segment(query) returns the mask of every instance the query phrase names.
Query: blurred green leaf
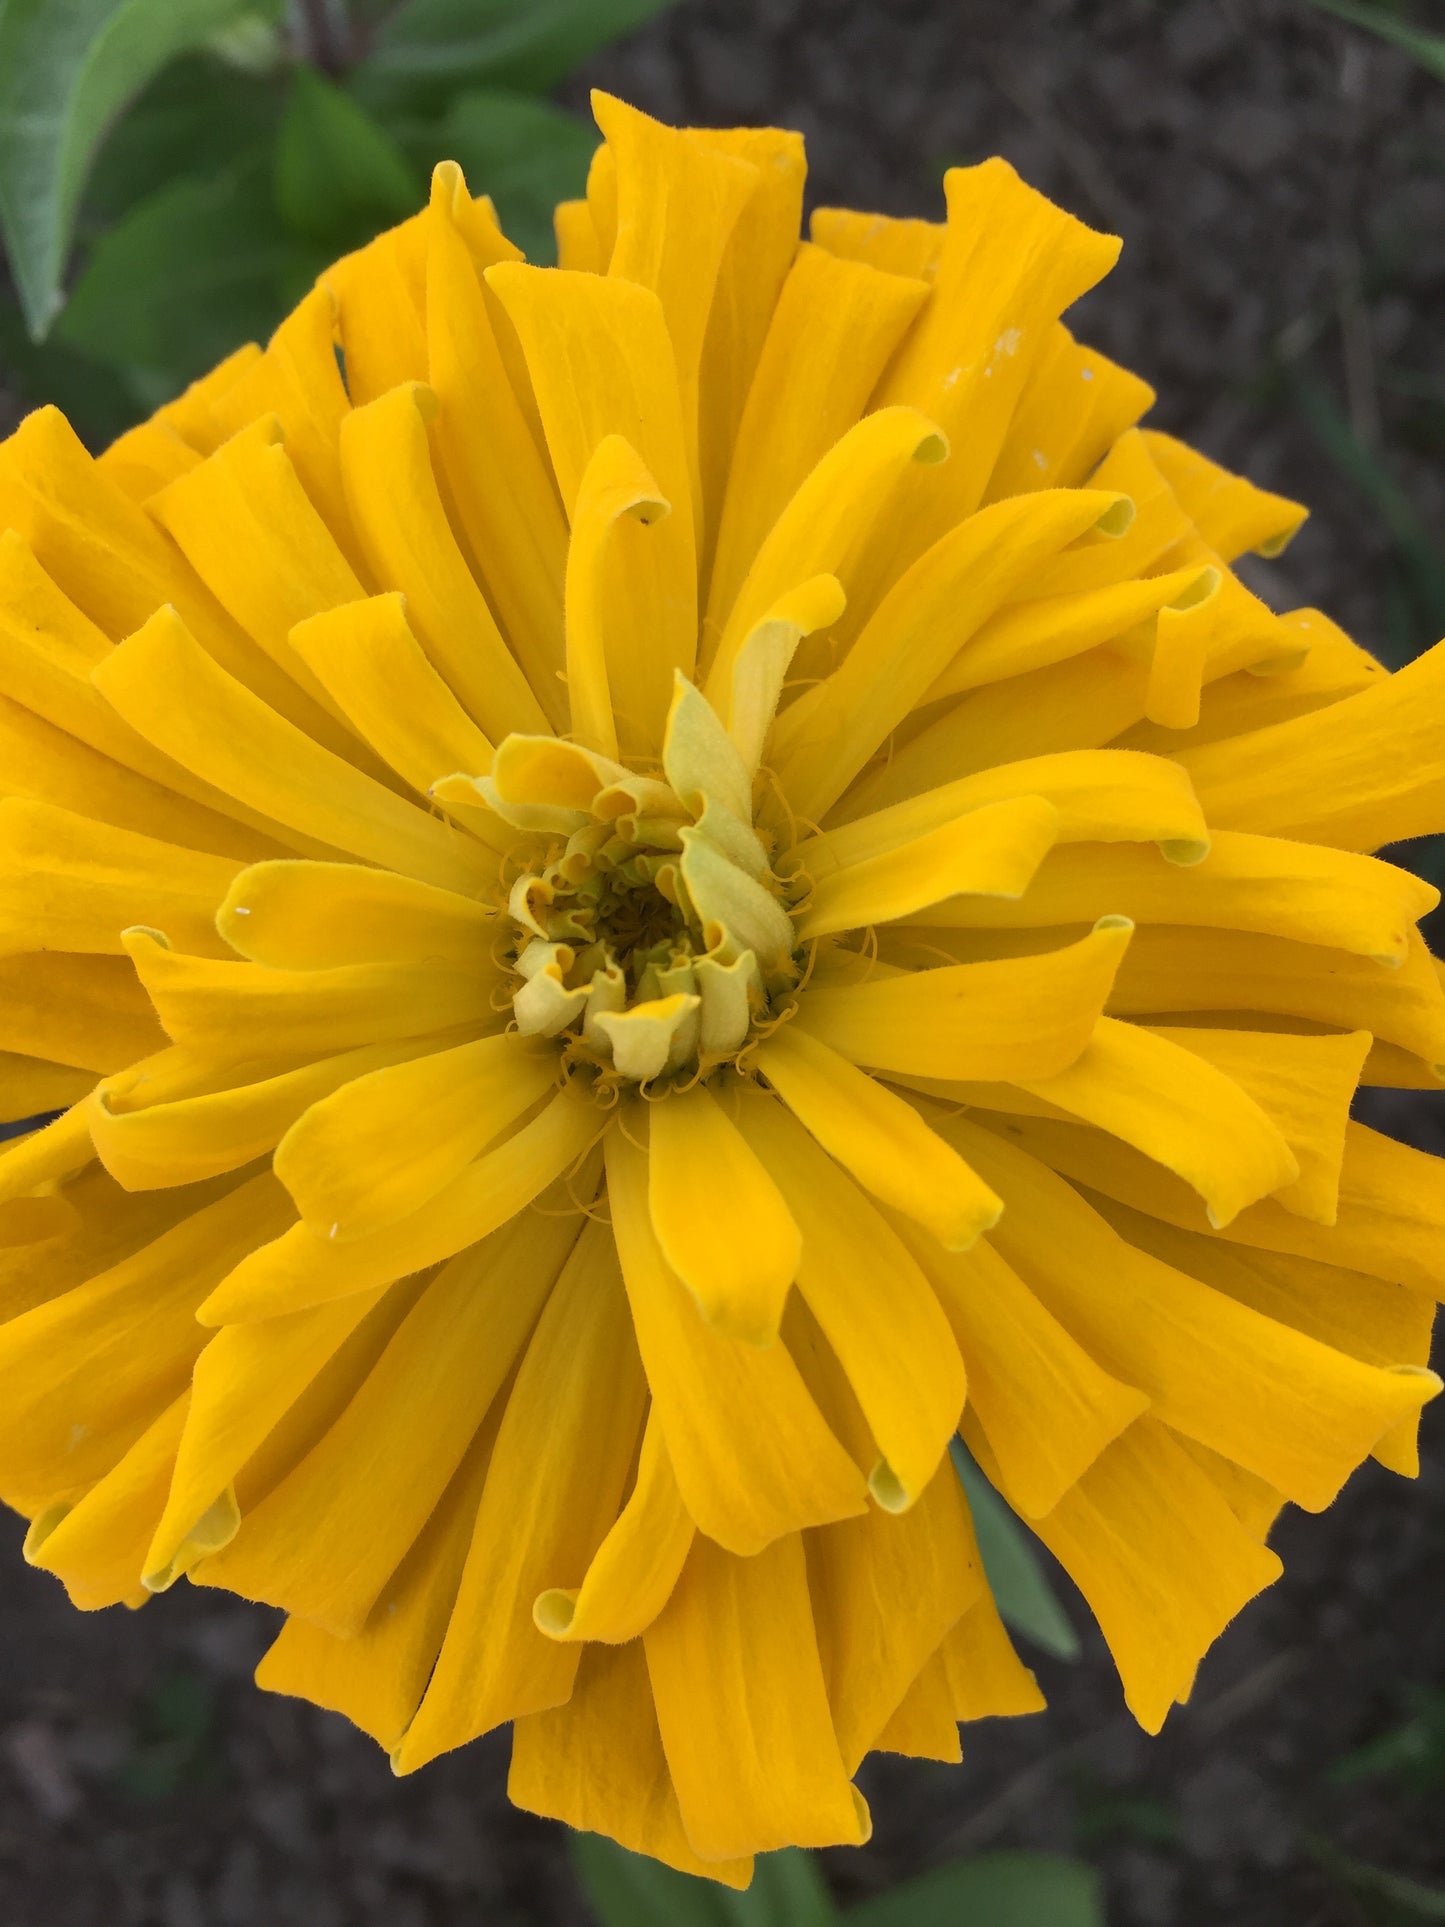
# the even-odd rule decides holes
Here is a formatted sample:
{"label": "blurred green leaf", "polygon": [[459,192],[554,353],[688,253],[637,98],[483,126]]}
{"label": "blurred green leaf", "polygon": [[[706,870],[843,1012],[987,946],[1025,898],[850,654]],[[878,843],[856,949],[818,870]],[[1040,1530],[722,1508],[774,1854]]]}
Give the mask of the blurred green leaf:
{"label": "blurred green leaf", "polygon": [[258,9],[255,0],[5,0],[0,9],[0,223],[14,279],[32,336],[42,338],[63,304],[61,286],[74,220],[92,158],[113,118],[169,60]]}
{"label": "blurred green leaf", "polygon": [[578,196],[584,191],[588,167],[599,138],[595,128],[558,108],[523,97],[480,90],[458,96],[440,120],[409,129],[402,135],[409,152],[427,171],[439,159],[454,159],[463,167],[471,193],[492,195],[505,232],[533,262],[550,263],[556,259],[552,212],[558,201]]}
{"label": "blurred green leaf", "polygon": [[1327,1775],[1331,1785],[1346,1786],[1385,1776],[1397,1778],[1422,1790],[1445,1784],[1445,1692],[1415,1694],[1416,1705],[1412,1716],[1338,1760]]}
{"label": "blurred green leaf", "polygon": [[1099,1877],[1082,1863],[1050,1855],[1000,1852],[944,1866],[846,1911],[846,1927],[1105,1927]]}
{"label": "blurred green leaf", "polygon": [[150,407],[167,391],[172,393],[249,339],[266,340],[291,298],[325,263],[325,254],[286,233],[275,216],[268,152],[263,149],[218,177],[183,179],[145,200],[98,241],[59,325],[58,338],[101,361],[144,374],[131,388]]}
{"label": "blurred green leaf", "polygon": [[176,182],[183,175],[216,174],[272,136],[280,120],[282,95],[276,86],[239,71],[207,53],[180,57],[159,75],[114,126],[100,151],[82,202],[79,225],[82,234],[113,222],[142,199]]}
{"label": "blurred green leaf", "polygon": [[1437,78],[1445,79],[1445,35],[1427,31],[1367,0],[1311,0],[1315,6],[1350,24],[1371,32],[1401,49]]}
{"label": "blurred green leaf", "polygon": [[1331,1842],[1318,1837],[1306,1836],[1304,1843],[1321,1868],[1361,1900],[1380,1903],[1384,1911],[1374,1917],[1401,1924],[1424,1920],[1445,1920],[1445,1892],[1342,1854]]}
{"label": "blurred green leaf", "polygon": [[215,1694],[203,1678],[185,1671],[167,1675],[154,1685],[136,1710],[131,1747],[116,1776],[121,1787],[135,1798],[147,1801],[160,1801],[175,1793],[184,1782],[212,1777],[218,1764],[211,1745],[215,1721]]}
{"label": "blurred green leaf", "polygon": [[1000,1614],[1005,1622],[1056,1658],[1075,1659],[1080,1649],[1078,1637],[1053,1592],[1026,1530],[993,1488],[957,1438],[950,1450],[970,1507],[988,1581]]}
{"label": "blurred green leaf", "polygon": [[0,299],[0,367],[4,372],[4,386],[26,408],[52,402],[66,414],[88,447],[97,451],[134,422],[138,410],[131,387],[120,372],[66,346],[53,336],[42,344],[31,340],[17,304]]}
{"label": "blurred green leaf", "polygon": [[680,1873],[592,1833],[570,1835],[572,1862],[601,1927],[833,1927],[839,1916],[813,1858],[799,1850],[787,1850],[757,1857],[752,1885],[742,1894],[708,1880]]}
{"label": "blurred green leaf", "polygon": [[538,94],[548,93],[595,49],[643,24],[672,0],[409,0],[380,25],[370,55],[353,76],[354,91],[370,105],[409,110],[435,108],[458,91],[480,87],[511,89]]}
{"label": "blurred green leaf", "polygon": [[416,212],[424,197],[420,180],[393,137],[340,88],[309,68],[297,68],[275,151],[275,203],[281,218],[291,233],[340,253],[362,244],[384,228]]}

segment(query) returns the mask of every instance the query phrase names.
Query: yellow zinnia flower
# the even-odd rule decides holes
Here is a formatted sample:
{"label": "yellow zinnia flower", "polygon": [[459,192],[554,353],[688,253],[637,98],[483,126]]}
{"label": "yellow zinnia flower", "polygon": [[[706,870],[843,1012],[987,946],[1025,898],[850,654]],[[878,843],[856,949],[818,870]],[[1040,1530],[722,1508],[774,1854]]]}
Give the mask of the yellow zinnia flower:
{"label": "yellow zinnia flower", "polygon": [[1153,396],[1058,320],[1119,252],[993,161],[948,173],[946,225],[820,210],[801,246],[802,142],[782,131],[673,131],[604,96],[588,199],[558,209],[561,269],[526,266],[449,164],[423,213],[338,264],[285,322],[92,461],[56,410],[33,414],[0,450],[4,1113],[70,1108],[0,1156],[0,1494],[33,1520],[26,1549],[84,1607],[141,1600],[182,1574],[288,1610],[260,1683],[346,1712],[408,1770],[511,1721],[515,1801],[737,1885],[761,1849],[861,1841],[869,1821],[850,1779],[870,1748],[956,1759],[958,1721],[1042,1704],[997,1618],[948,1448],[956,1432],[1089,1601],[1141,1724],[1156,1731],[1221,1627],[1280,1570],[1265,1535],[1284,1501],[1320,1510],[1366,1455],[1412,1474],[1445,1215],[1434,1162],[1348,1119],[1356,1083],[1432,1086],[1445,1062],[1445,989],[1415,926],[1438,892],[1367,851],[1445,826],[1445,644],[1393,678],[1317,611],[1273,614],[1230,570],[1241,551],[1277,552],[1304,513],[1137,423]]}

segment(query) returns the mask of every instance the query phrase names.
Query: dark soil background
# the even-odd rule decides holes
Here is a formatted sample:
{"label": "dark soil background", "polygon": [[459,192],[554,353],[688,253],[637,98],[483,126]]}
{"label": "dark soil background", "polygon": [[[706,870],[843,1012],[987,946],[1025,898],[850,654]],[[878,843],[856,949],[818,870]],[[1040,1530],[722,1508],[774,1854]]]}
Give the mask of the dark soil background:
{"label": "dark soil background", "polygon": [[[807,133],[813,200],[938,215],[942,167],[1000,151],[1045,192],[1127,242],[1121,267],[1072,319],[1085,334],[1159,387],[1155,421],[1316,509],[1284,562],[1250,579],[1283,606],[1317,601],[1395,663],[1445,631],[1445,89],[1395,51],[1297,0],[689,0],[591,65],[565,92],[574,106],[598,83],[673,121],[781,121]],[[1097,1637],[1074,1667],[1038,1659],[1051,1710],[1037,1719],[966,1728],[961,1770],[886,1760],[864,1772],[877,1832],[868,1849],[827,1856],[841,1897],[863,1896],[956,1854],[1012,1845],[1082,1852],[1105,1872],[1111,1927],[1343,1927],[1395,1918],[1353,1861],[1428,1883],[1445,1877],[1445,1414],[1426,1414],[1426,1470],[1414,1487],[1368,1467],[1324,1518],[1288,1513],[1275,1534],[1287,1577],[1245,1613],[1204,1664],[1193,1700],[1153,1742],[1134,1730]],[[52,1580],[21,1564],[18,1526],[6,1519],[0,1549],[0,1922],[5,1927],[364,1927],[578,1926],[587,1920],[558,1830],[507,1809],[502,1735],[398,1783],[373,1745],[333,1716],[257,1694],[247,1678],[275,1623],[268,1612],[184,1587],[135,1614],[75,1615]],[[1377,1098],[1371,1121],[1445,1151],[1445,1098]]]}

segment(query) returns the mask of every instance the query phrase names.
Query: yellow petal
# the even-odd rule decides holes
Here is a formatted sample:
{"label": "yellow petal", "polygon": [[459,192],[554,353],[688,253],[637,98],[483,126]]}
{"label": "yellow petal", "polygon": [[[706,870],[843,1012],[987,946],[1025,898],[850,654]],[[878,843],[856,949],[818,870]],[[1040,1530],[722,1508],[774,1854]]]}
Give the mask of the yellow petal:
{"label": "yellow petal", "polygon": [[1241,1086],[1207,1059],[1193,1055],[1182,1037],[1102,1017],[1078,1060],[1054,1077],[1022,1081],[1022,1089],[1131,1144],[1181,1176],[1204,1198],[1212,1223],[1223,1226],[1257,1199],[1295,1182],[1301,1169],[1279,1127]]}
{"label": "yellow petal", "polygon": [[207,773],[260,812],[317,841],[445,886],[479,887],[486,875],[485,857],[472,844],[314,742],[239,684],[204,653],[172,610],[162,609],[96,670],[94,679],[107,699],[134,728],[181,763]]}
{"label": "yellow petal", "polygon": [[1090,476],[1117,441],[1149,411],[1158,397],[1148,383],[1102,354],[1077,342],[1062,321],[1050,329],[1028,372],[1004,442],[984,495],[985,503],[1047,486],[1077,486]]}
{"label": "yellow petal", "polygon": [[507,1400],[455,1609],[430,1685],[395,1757],[398,1772],[408,1772],[500,1723],[565,1702],[573,1688],[579,1648],[546,1638],[533,1624],[532,1604],[545,1580],[557,1577],[580,1580],[617,1512],[642,1418],[645,1389],[611,1237],[594,1223],[587,1224],[548,1299]]}
{"label": "yellow petal", "polygon": [[197,1212],[119,1263],[0,1327],[0,1358],[10,1390],[3,1412],[3,1496],[21,1510],[30,1501],[44,1502],[104,1476],[157,1414],[182,1391],[205,1336],[192,1315],[198,1303],[240,1256],[280,1229],[289,1215],[284,1193],[267,1172]]}
{"label": "yellow petal", "polygon": [[1271,558],[1280,554],[1305,520],[1308,512],[1302,505],[1259,488],[1244,477],[1233,474],[1171,436],[1153,429],[1142,431],[1148,450],[1205,541],[1230,563],[1248,550]]}
{"label": "yellow petal", "polygon": [[755,1097],[740,1110],[743,1131],[777,1181],[803,1237],[797,1284],[847,1377],[882,1457],[869,1476],[874,1498],[889,1511],[902,1511],[916,1500],[932,1476],[958,1422],[966,1391],[965,1373],[947,1321],[932,1288],[896,1234],[850,1178],[775,1100]]}
{"label": "yellow petal", "polygon": [[365,866],[280,860],[253,865],[238,877],[217,914],[217,926],[232,948],[255,963],[286,971],[325,969],[347,964],[450,962],[464,969],[488,970],[496,931],[495,912],[470,897],[407,877]]}
{"label": "yellow petal", "polygon": [[913,1679],[954,1623],[987,1592],[965,1502],[951,1461],[944,1460],[912,1509],[898,1518],[871,1507],[866,1517],[826,1527],[810,1538],[808,1549],[818,1643],[844,1766],[855,1771],[899,1705]]}
{"label": "yellow petal", "polygon": [[637,739],[639,718],[656,710],[652,663],[636,645],[636,628],[647,617],[628,606],[624,622],[617,600],[618,579],[625,578],[631,558],[642,551],[645,539],[628,535],[627,522],[647,529],[672,512],[639,455],[621,435],[612,434],[601,439],[583,472],[574,509],[566,563],[566,673],[572,732],[581,744],[615,760],[619,752],[615,706],[627,720],[627,736]]}
{"label": "yellow petal", "polygon": [[1039,955],[941,967],[835,987],[810,985],[800,1001],[799,1026],[853,1061],[881,1071],[945,1077],[992,1076],[1011,1080],[1056,1074],[1075,1060],[1088,1042],[1130,938],[1131,925],[1106,919],[1088,936],[1063,949]]}
{"label": "yellow petal", "polygon": [[1213,833],[1207,855],[1187,867],[1166,862],[1152,849],[1125,846],[1074,849],[1045,859],[1017,906],[961,902],[940,906],[928,921],[956,926],[992,924],[1026,927],[1090,920],[1108,911],[1126,915],[1139,923],[1223,927],[1329,946],[1394,965],[1405,957],[1413,925],[1432,908],[1433,888],[1402,869],[1375,859],[1291,841],[1226,830]]}
{"label": "yellow petal", "polygon": [[942,1642],[940,1654],[950,1685],[953,1714],[960,1722],[990,1717],[1021,1715],[1044,1710],[1046,1703],[1033,1674],[1021,1663],[999,1616],[988,1589],[963,1615]]}
{"label": "yellow petal", "polygon": [[26,1193],[65,1178],[89,1163],[92,1155],[86,1105],[78,1104],[43,1127],[0,1147],[0,1203],[22,1198]]}
{"label": "yellow petal", "polygon": [[841,585],[831,574],[820,574],[782,596],[749,633],[735,659],[730,688],[713,688],[708,701],[722,718],[750,776],[755,774],[761,761],[788,670],[800,640],[839,619],[847,601]]}
{"label": "yellow petal", "polygon": [[771,526],[814,465],[858,421],[880,376],[927,294],[927,284],[803,244],[778,295],[732,449],[708,605],[708,619],[719,632]]}
{"label": "yellow petal", "polygon": [[1002,1203],[907,1102],[815,1037],[793,1024],[780,1027],[760,1047],[752,1061],[823,1148],[880,1200],[925,1226],[947,1250],[963,1250],[996,1221]]}
{"label": "yellow petal", "polygon": [[796,918],[796,934],[802,940],[903,917],[921,921],[930,905],[946,918],[950,899],[961,893],[969,897],[1021,899],[1057,836],[1059,813],[1046,798],[1025,796],[982,806],[896,847],[838,869],[827,867],[826,839],[822,840],[812,894]]}
{"label": "yellow petal", "polygon": [[371,573],[381,586],[404,593],[409,621],[431,660],[469,714],[494,743],[512,729],[546,728],[547,718],[503,638],[451,529],[432,467],[426,428],[439,406],[430,389],[409,383],[350,413],[342,423],[340,453],[348,503]]}
{"label": "yellow petal", "polygon": [[667,1263],[693,1294],[707,1323],[726,1337],[764,1347],[776,1339],[784,1301],[798,1271],[802,1247],[800,1232],[769,1173],[724,1107],[701,1085],[660,1102],[650,1119],[647,1193],[652,1229]]}
{"label": "yellow petal", "polygon": [[739,1558],[699,1535],[669,1605],[643,1636],[663,1745],[689,1841],[704,1859],[728,1859],[787,1845],[861,1844],[869,1832],[866,1808],[849,1784],[834,1732],[815,1636],[802,1539],[791,1534],[750,1558]]}
{"label": "yellow petal", "polygon": [[636,1638],[665,1606],[683,1569],[696,1530],[675,1480],[659,1420],[654,1412],[647,1418],[634,1490],[595,1555],[579,1588],[551,1588],[539,1594],[533,1606],[534,1623],[548,1638],[623,1644]]}
{"label": "yellow petal", "polygon": [[914,708],[955,653],[1012,592],[1035,573],[1040,563],[1089,528],[1111,528],[1131,509],[1125,497],[1095,490],[1056,490],[1012,498],[964,519],[927,550],[889,590],[840,664],[815,687],[805,691],[778,719],[772,756],[789,803],[806,819],[820,819]]}
{"label": "yellow petal", "polygon": [[370,1238],[349,1243],[318,1239],[300,1224],[233,1269],[199,1309],[205,1323],[216,1325],[270,1317],[407,1277],[449,1257],[497,1229],[536,1198],[587,1150],[599,1131],[599,1116],[587,1102],[564,1091],[537,1117],[499,1147],[480,1158],[418,1212]]}
{"label": "yellow petal", "polygon": [[13,1122],[49,1111],[67,1108],[90,1091],[96,1081],[90,1072],[37,1058],[0,1051],[0,1119]]}
{"label": "yellow petal", "polygon": [[295,1200],[304,1225],[316,1235],[345,1242],[370,1235],[418,1211],[556,1085],[556,1063],[550,1055],[533,1051],[512,1035],[485,1038],[366,1072],[317,1099],[293,1122],[277,1146],[272,1166]]}
{"label": "yellow petal", "polygon": [[1199,1659],[1240,1609],[1281,1573],[1280,1560],[1245,1531],[1208,1477],[1164,1426],[1144,1417],[1115,1442],[1047,1518],[1035,1522],[1035,1530],[1082,1591],[1110,1646],[1131,1712],[1147,1732],[1157,1732],[1174,1702],[1188,1700]]}
{"label": "yellow petal", "polygon": [[103,824],[46,803],[9,798],[0,803],[0,949],[11,954],[39,949],[122,954],[121,930],[142,920],[162,928],[177,944],[204,954],[224,955],[214,927],[215,910],[241,865],[237,858],[213,857]]}
{"label": "yellow petal", "polygon": [[1445,722],[1445,650],[1437,645],[1385,680],[1320,710],[1181,755],[1213,822],[1357,850],[1373,850],[1386,843],[1433,832],[1445,824],[1445,768],[1441,748]]}
{"label": "yellow petal", "polygon": [[224,1561],[207,1565],[200,1577],[283,1607],[341,1637],[355,1637],[417,1538],[485,1421],[577,1239],[580,1216],[522,1220],[453,1260],[424,1289],[337,1420],[244,1518],[244,1535]]}
{"label": "yellow petal", "polygon": [[469,975],[455,965],[443,963],[343,965],[311,970],[279,970],[260,965],[188,957],[165,948],[153,932],[133,927],[124,940],[157,1014],[173,1041],[214,1059],[338,1052],[365,1044],[423,1035],[457,1025],[495,1022],[491,996],[497,977],[488,970]]}
{"label": "yellow petal", "polygon": [[168,1405],[108,1472],[42,1536],[33,1526],[25,1544],[27,1562],[55,1574],[63,1581],[72,1604],[85,1611],[123,1603],[135,1604],[144,1546],[164,1497],[188,1402],[187,1392]]}
{"label": "yellow petal", "polygon": [[867,1503],[863,1478],[825,1425],[784,1345],[759,1350],[707,1329],[683,1283],[670,1270],[653,1234],[648,1206],[647,1156],[634,1140],[647,1115],[634,1100],[605,1139],[610,1206],[639,1348],[678,1486],[699,1529],[747,1557],[788,1532],[861,1512]]}
{"label": "yellow petal", "polygon": [[513,1732],[508,1797],[515,1806],[615,1840],[634,1853],[645,1854],[685,1873],[743,1888],[754,1871],[751,1858],[702,1860],[688,1840],[665,1758],[641,1642],[617,1648],[586,1647],[572,1694],[566,1704],[517,1720]]}
{"label": "yellow petal", "polygon": [[245,1067],[217,1066],[175,1050],[100,1083],[86,1109],[87,1122],[97,1155],[117,1182],[129,1190],[185,1185],[235,1169],[272,1150],[286,1129],[310,1105],[359,1075],[412,1054],[418,1045],[407,1043],[370,1046],[250,1081]]}
{"label": "yellow petal", "polygon": [[113,1072],[164,1047],[165,1036],[128,960],[38,952],[20,957],[0,957],[0,1049],[100,1073]]}
{"label": "yellow petal", "polygon": [[1431,1397],[1440,1384],[1432,1375],[1370,1367],[1258,1314],[1127,1244],[1063,1180],[992,1132],[953,1118],[942,1127],[1005,1196],[1007,1210],[990,1239],[1041,1299],[1109,1372],[1149,1394],[1157,1418],[1254,1472],[1308,1510],[1322,1510],[1384,1432]]}
{"label": "yellow petal", "polygon": [[407,621],[403,596],[390,594],[346,605],[298,624],[291,633],[291,644],[358,732],[413,789],[426,796],[438,777],[460,769],[485,774],[491,768],[492,744],[462,707],[452,689],[428,660]]}
{"label": "yellow petal", "polygon": [[875,1741],[878,1750],[957,1765],[962,1755],[947,1671],[937,1654],[924,1665]]}

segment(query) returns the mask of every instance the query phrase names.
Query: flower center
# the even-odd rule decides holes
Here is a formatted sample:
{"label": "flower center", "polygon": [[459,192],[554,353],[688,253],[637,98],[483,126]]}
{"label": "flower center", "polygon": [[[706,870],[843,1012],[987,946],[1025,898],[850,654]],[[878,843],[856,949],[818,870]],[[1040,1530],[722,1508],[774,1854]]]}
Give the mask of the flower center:
{"label": "flower center", "polygon": [[507,902],[512,928],[508,957],[517,975],[511,1002],[516,1026],[525,1035],[557,1037],[572,1064],[590,1066],[614,1082],[685,1082],[739,1056],[798,979],[797,943],[785,888],[772,870],[766,846],[742,813],[701,788],[682,797],[665,779],[638,774],[567,741],[511,736],[498,751],[492,775],[476,785],[492,809],[528,835],[517,851],[518,873]]}

